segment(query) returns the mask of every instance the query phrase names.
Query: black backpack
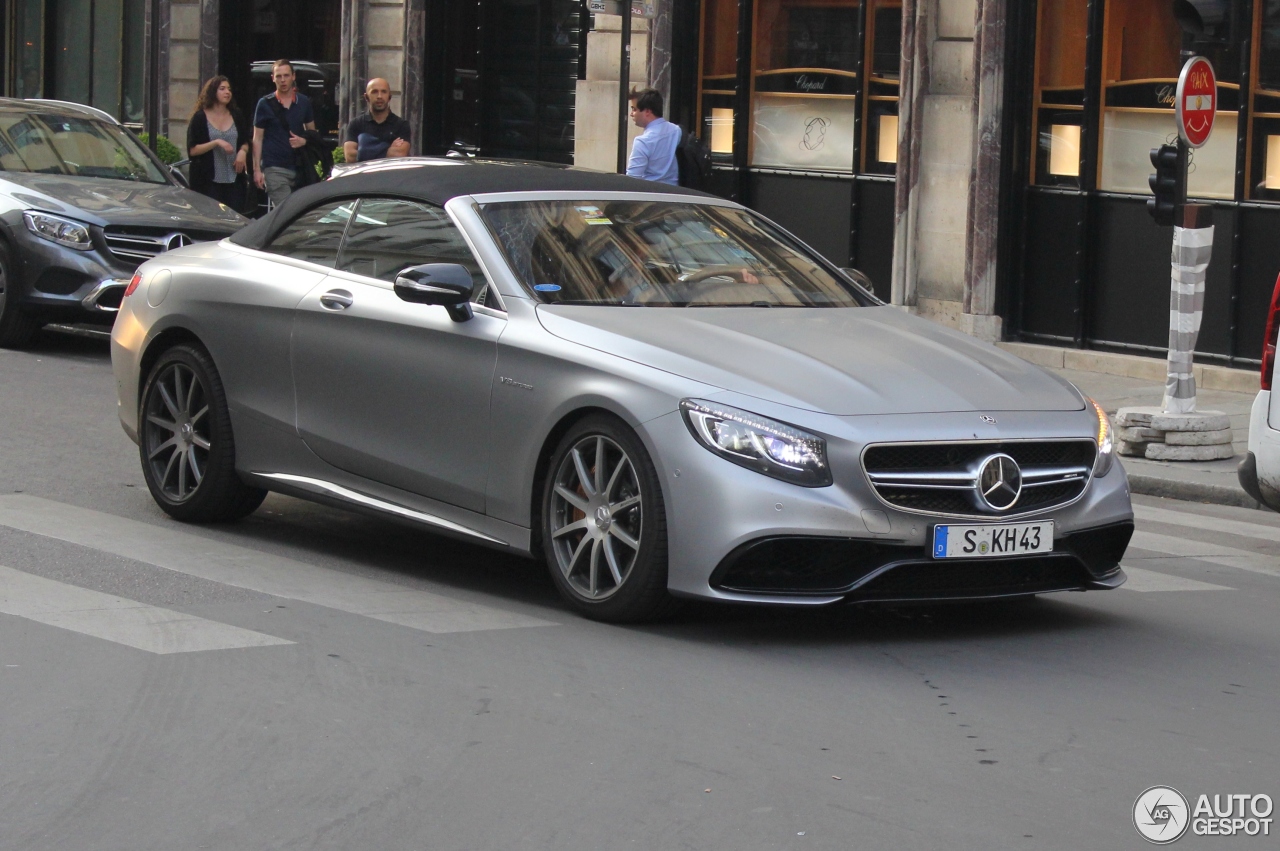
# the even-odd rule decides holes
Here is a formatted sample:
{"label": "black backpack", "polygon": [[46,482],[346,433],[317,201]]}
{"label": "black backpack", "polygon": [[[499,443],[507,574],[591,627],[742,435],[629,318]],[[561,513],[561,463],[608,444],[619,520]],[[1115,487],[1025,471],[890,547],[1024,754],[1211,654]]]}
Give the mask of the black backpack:
{"label": "black backpack", "polygon": [[710,188],[712,172],[712,158],[709,146],[690,131],[682,130],[681,138],[676,150],[676,158],[679,176],[678,181],[680,186],[706,191]]}

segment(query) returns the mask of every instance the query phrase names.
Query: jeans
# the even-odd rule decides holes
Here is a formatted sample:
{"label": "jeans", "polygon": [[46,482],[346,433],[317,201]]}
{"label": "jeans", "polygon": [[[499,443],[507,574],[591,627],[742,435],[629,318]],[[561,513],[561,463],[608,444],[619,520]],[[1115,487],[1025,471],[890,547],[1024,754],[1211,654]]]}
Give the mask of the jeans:
{"label": "jeans", "polygon": [[292,191],[296,181],[296,170],[289,168],[269,166],[263,168],[266,191],[273,205],[278,206],[288,198]]}

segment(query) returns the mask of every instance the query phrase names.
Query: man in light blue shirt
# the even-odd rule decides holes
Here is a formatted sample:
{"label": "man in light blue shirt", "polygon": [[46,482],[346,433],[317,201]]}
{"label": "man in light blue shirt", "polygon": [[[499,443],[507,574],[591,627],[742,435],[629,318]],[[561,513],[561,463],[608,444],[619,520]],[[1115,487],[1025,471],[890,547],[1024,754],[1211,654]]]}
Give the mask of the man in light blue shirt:
{"label": "man in light blue shirt", "polygon": [[626,173],[630,176],[678,186],[679,176],[676,153],[682,134],[681,126],[670,123],[663,118],[663,102],[661,94],[655,89],[647,88],[639,91],[633,90],[630,95],[632,121],[644,131],[635,139]]}

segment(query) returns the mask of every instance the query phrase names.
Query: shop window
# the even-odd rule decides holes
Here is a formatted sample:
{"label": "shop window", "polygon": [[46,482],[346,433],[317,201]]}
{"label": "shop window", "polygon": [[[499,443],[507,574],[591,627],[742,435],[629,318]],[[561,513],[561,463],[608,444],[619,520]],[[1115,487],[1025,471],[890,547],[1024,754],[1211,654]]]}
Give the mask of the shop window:
{"label": "shop window", "polygon": [[121,76],[123,65],[124,29],[124,0],[95,0],[93,19],[93,58],[91,76],[91,105],[115,115],[120,115],[121,89]]}
{"label": "shop window", "polygon": [[732,161],[734,126],[734,98],[736,91],[736,70],[738,7],[737,0],[707,0],[702,5],[702,33],[703,37],[699,87],[700,112],[702,123],[702,137],[711,147],[713,161],[728,163]]}
{"label": "shop window", "polygon": [[19,98],[43,98],[44,39],[44,0],[17,0],[12,19],[12,80],[10,87],[13,96]]}
{"label": "shop window", "polygon": [[1099,184],[1101,190],[1129,193],[1149,193],[1150,150],[1176,138],[1174,118],[1175,94],[1184,49],[1205,56],[1213,63],[1218,79],[1218,112],[1210,142],[1194,152],[1188,187],[1190,196],[1205,198],[1234,198],[1239,100],[1239,54],[1236,5],[1222,0],[1133,0],[1106,5],[1103,47],[1103,97]]}
{"label": "shop window", "polygon": [[145,0],[17,0],[13,13],[10,37],[12,78],[8,85],[9,93],[18,98],[47,97],[95,106],[127,122],[141,122],[143,115],[145,57],[144,44]]}
{"label": "shop window", "polygon": [[1258,200],[1280,201],[1280,0],[1260,0],[1255,5],[1255,17],[1253,31],[1252,116],[1247,197]]}
{"label": "shop window", "polygon": [[853,172],[856,111],[858,107],[858,0],[758,0],[755,9],[755,42],[752,58],[752,128],[750,162],[754,166],[848,173]]}
{"label": "shop window", "polygon": [[1086,41],[1088,18],[1088,0],[1041,0],[1038,10],[1034,118],[1037,140],[1031,181],[1040,185],[1080,187],[1081,142],[1085,80]]}
{"label": "shop window", "polygon": [[122,92],[119,117],[122,122],[140,123],[144,121],[145,95],[144,73],[146,64],[144,36],[144,0],[124,0]]}
{"label": "shop window", "polygon": [[58,99],[85,104],[90,102],[90,70],[93,53],[91,39],[86,37],[87,24],[92,20],[92,0],[58,0],[54,6],[53,79],[51,96]]}
{"label": "shop window", "polygon": [[867,76],[862,169],[866,173],[894,174],[896,169],[899,126],[898,109],[900,90],[901,27],[902,11],[901,0],[869,0],[866,29]]}

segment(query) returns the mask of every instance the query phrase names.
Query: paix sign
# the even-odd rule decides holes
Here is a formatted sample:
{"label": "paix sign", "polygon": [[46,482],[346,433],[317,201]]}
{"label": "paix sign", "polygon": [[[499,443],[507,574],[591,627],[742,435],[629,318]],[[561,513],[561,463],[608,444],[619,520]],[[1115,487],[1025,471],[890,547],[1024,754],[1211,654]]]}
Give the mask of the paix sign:
{"label": "paix sign", "polygon": [[1212,131],[1216,114],[1217,100],[1216,76],[1211,64],[1206,58],[1196,56],[1189,59],[1182,69],[1177,86],[1176,103],[1176,116],[1180,138],[1191,148],[1199,148],[1206,143]]}

